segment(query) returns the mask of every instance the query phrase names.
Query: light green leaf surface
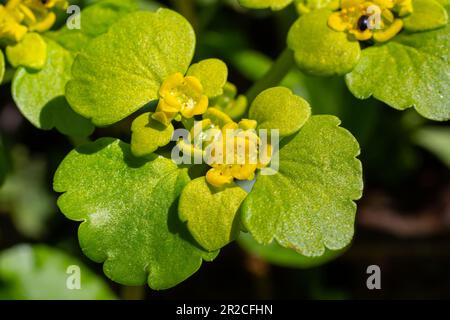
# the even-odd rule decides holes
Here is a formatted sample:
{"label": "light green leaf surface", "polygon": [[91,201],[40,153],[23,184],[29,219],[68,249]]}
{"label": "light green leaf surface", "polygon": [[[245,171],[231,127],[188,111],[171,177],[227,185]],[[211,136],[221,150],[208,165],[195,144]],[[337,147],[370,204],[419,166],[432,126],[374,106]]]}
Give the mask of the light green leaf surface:
{"label": "light green leaf surface", "polygon": [[265,90],[256,97],[251,106],[249,112],[249,117],[257,121],[258,123],[258,129],[279,129],[280,137],[291,135],[299,130],[309,118],[311,114],[311,109],[308,103],[302,98],[293,94],[291,90],[283,87],[276,87]]}
{"label": "light green leaf surface", "polygon": [[160,147],[167,145],[171,140],[174,129],[172,124],[165,126],[152,118],[152,113],[144,113],[138,117],[133,121],[131,131],[132,131],[131,146],[131,150],[134,155],[138,157],[150,155]]}
{"label": "light green leaf surface", "polygon": [[47,45],[45,41],[39,34],[35,33],[27,33],[21,41],[14,45],[8,46],[6,48],[6,55],[9,62],[14,68],[21,66],[37,70],[42,69],[46,63],[47,55]]}
{"label": "light green leaf surface", "polygon": [[344,249],[334,251],[326,249],[324,254],[318,257],[308,257],[300,254],[292,249],[282,247],[275,242],[273,242],[267,245],[262,245],[255,241],[251,235],[247,233],[242,233],[237,240],[240,246],[250,253],[257,256],[270,263],[276,265],[283,267],[288,267],[304,269],[316,267],[327,263],[341,255],[346,250]]}
{"label": "light green leaf surface", "polygon": [[446,9],[438,2],[434,0],[413,0],[413,6],[414,10],[412,14],[404,18],[404,29],[411,32],[417,32],[430,30],[442,27],[446,25],[448,21],[448,15]]}
{"label": "light green leaf surface", "polygon": [[81,29],[69,29],[65,26],[57,31],[51,31],[45,34],[56,41],[66,49],[73,52],[79,52],[87,45],[90,40],[108,31],[109,27],[116,22],[122,17],[127,14],[139,10],[135,0],[103,0],[88,6],[82,10],[80,15]]}
{"label": "light green leaf surface", "polygon": [[199,269],[203,259],[211,261],[218,253],[206,253],[194,242],[184,224],[178,219],[177,200],[182,190],[189,180],[186,169],[181,170],[169,159],[155,156],[151,159],[136,158],[132,155],[129,145],[111,138],[104,138],[73,151],[68,155],[57,170],[54,180],[54,190],[65,193],[57,201],[62,212],[70,219],[83,222],[80,226],[78,233],[81,247],[87,256],[97,262],[104,262],[103,269],[106,275],[114,281],[126,285],[141,285],[147,282],[152,289],[165,289],[174,286],[187,278]]}
{"label": "light green leaf surface", "polygon": [[403,110],[414,106],[418,113],[424,117],[433,120],[441,121],[450,119],[450,72],[449,59],[450,55],[449,38],[449,27],[432,31],[412,34],[406,34],[398,36],[385,45],[375,46],[364,50],[360,61],[354,70],[346,76],[346,82],[351,92],[359,99],[366,99],[373,95],[377,99],[382,101],[396,109]]}
{"label": "light green leaf surface", "polygon": [[0,49],[0,86],[1,84],[4,76],[5,70],[5,62],[3,53]]}
{"label": "light green leaf surface", "polygon": [[194,76],[198,78],[202,84],[204,90],[204,94],[211,98],[219,96],[223,93],[223,88],[227,81],[228,75],[228,69],[225,63],[218,59],[207,59],[192,65],[188,70],[187,75]]}
{"label": "light green leaf surface", "polygon": [[76,58],[72,69],[73,79],[68,84],[66,90],[67,99],[74,110],[93,121],[96,125],[105,126],[121,120],[151,101],[157,99],[160,85],[167,77],[177,72],[185,74],[190,64],[194,52],[195,42],[195,34],[189,23],[178,13],[165,9],[161,9],[156,12],[139,12],[128,14],[112,26],[108,32],[92,40],[87,47]]}
{"label": "light green leaf surface", "polygon": [[301,16],[293,25],[290,30],[288,36],[288,45],[294,52],[294,57],[299,68],[307,74],[322,76],[342,75],[352,70],[355,66],[360,58],[361,53],[360,46],[358,41],[350,41],[345,32],[337,32],[328,27],[327,21],[331,11],[324,9],[320,9]]}
{"label": "light green leaf surface", "polygon": [[181,193],[179,204],[179,215],[181,220],[187,222],[187,226],[190,232],[198,243],[204,248],[210,251],[218,250],[232,241],[239,235],[240,229],[240,223],[237,214],[241,203],[247,194],[243,189],[235,185],[221,189],[217,189],[209,185],[206,181],[205,177],[200,177],[188,183]]}
{"label": "light green leaf surface", "polygon": [[[42,245],[23,245],[17,245],[0,253],[0,280],[3,284],[0,287],[0,299],[25,300],[96,300],[117,299],[104,281],[90,270],[77,259],[59,250]],[[75,275],[70,267],[71,266],[79,267],[80,281],[80,289],[70,290],[67,285],[71,275]],[[69,269],[70,273],[66,273]]]}
{"label": "light green leaf surface", "polygon": [[435,126],[433,127],[424,127],[420,129],[414,133],[413,138],[416,144],[426,149],[432,153],[440,159],[444,163],[450,168],[450,127],[441,127]]}
{"label": "light green leaf surface", "polygon": [[292,0],[239,0],[239,3],[244,7],[255,9],[261,9],[270,8],[273,10],[280,10],[284,8],[288,5],[294,1]]}
{"label": "light green leaf surface", "polygon": [[61,132],[68,135],[77,136],[86,136],[92,133],[94,128],[90,122],[73,111],[67,103],[66,99],[64,98],[65,86],[70,77],[70,69],[73,59],[72,54],[51,40],[48,40],[47,47],[47,61],[43,69],[37,72],[28,70],[22,67],[18,69],[14,77],[12,85],[12,93],[14,100],[22,114],[35,126],[40,129],[49,130],[55,127]]}
{"label": "light green leaf surface", "polygon": [[340,120],[333,116],[312,116],[297,134],[283,141],[279,154],[279,171],[274,175],[259,175],[252,190],[242,204],[242,221],[244,226],[260,244],[269,244],[274,240],[284,247],[291,248],[306,256],[322,256],[326,249],[339,250],[348,245],[353,237],[356,206],[354,202],[362,196],[362,174],[361,163],[356,157],[360,151],[356,139],[346,130],[339,126]]}

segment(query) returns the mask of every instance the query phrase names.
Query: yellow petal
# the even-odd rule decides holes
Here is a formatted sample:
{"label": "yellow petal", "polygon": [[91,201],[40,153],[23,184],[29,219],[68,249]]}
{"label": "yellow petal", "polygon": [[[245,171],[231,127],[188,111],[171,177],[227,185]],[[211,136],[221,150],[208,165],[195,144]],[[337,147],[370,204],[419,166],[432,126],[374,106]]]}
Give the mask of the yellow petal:
{"label": "yellow petal", "polygon": [[256,129],[257,125],[257,121],[249,119],[242,119],[239,123],[239,128],[246,130],[251,129]]}
{"label": "yellow petal", "polygon": [[389,27],[383,30],[379,30],[375,32],[374,33],[373,37],[375,41],[379,42],[383,42],[387,41],[391,39],[400,32],[403,26],[403,21],[400,19],[396,19]]}
{"label": "yellow petal", "polygon": [[207,182],[216,187],[220,187],[224,186],[233,182],[233,176],[229,175],[225,175],[221,170],[214,168],[212,168],[207,172],[206,177]]}
{"label": "yellow petal", "polygon": [[347,28],[347,24],[342,18],[341,14],[339,12],[335,12],[331,14],[328,19],[328,26],[334,30],[340,32],[345,31]]}
{"label": "yellow petal", "polygon": [[233,165],[232,169],[232,173],[233,177],[239,180],[251,180],[255,171],[258,165],[254,164],[242,164],[240,165]]}
{"label": "yellow petal", "polygon": [[193,76],[186,76],[185,79],[187,85],[197,93],[200,94],[203,92],[203,87],[199,79]]}
{"label": "yellow petal", "polygon": [[362,41],[369,40],[372,36],[373,34],[371,30],[369,29],[362,31],[355,29],[350,30],[350,32],[357,40]]}
{"label": "yellow petal", "polygon": [[183,82],[184,78],[182,74],[178,72],[174,74],[173,74],[167,78],[165,80],[162,84],[159,90],[159,94],[161,97],[168,98],[165,96],[171,96],[171,91],[178,86],[181,86]]}
{"label": "yellow petal", "polygon": [[30,31],[44,32],[45,31],[49,30],[53,25],[55,23],[56,17],[55,13],[51,12],[49,12],[45,18],[41,21],[35,24],[29,26]]}
{"label": "yellow petal", "polygon": [[162,98],[164,99],[160,99],[157,107],[156,111],[160,111],[168,113],[176,113],[180,111],[180,107],[171,105],[166,102],[166,99]]}

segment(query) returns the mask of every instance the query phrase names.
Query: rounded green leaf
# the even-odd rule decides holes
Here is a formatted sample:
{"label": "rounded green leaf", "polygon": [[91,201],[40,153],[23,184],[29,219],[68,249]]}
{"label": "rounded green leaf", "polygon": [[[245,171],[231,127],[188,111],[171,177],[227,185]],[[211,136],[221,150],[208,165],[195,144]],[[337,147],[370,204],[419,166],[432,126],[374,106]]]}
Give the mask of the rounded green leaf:
{"label": "rounded green leaf", "polygon": [[342,75],[347,73],[353,69],[359,60],[361,52],[359,42],[349,40],[346,32],[337,32],[328,27],[327,21],[331,11],[324,9],[313,11],[300,17],[293,25],[290,30],[288,36],[288,45],[294,52],[294,57],[299,68],[306,73],[313,75],[324,76]]}
{"label": "rounded green leaf", "polygon": [[283,141],[279,154],[279,171],[273,175],[259,175],[252,190],[242,204],[242,221],[244,226],[260,244],[270,244],[274,239],[284,247],[293,249],[306,256],[322,256],[326,249],[339,250],[348,245],[353,237],[356,206],[353,200],[360,199],[362,191],[362,174],[361,163],[356,157],[359,153],[359,146],[355,138],[346,130],[339,126],[340,120],[333,116],[312,116],[297,134]]}
{"label": "rounded green leaf", "polygon": [[239,0],[239,3],[244,7],[256,9],[261,9],[270,8],[273,10],[280,10],[284,8],[294,1],[292,0]]}
{"label": "rounded green leaf", "polygon": [[228,74],[228,69],[225,63],[218,59],[207,59],[192,65],[188,70],[187,75],[194,76],[199,79],[202,85],[204,90],[204,94],[211,98],[219,96],[223,93],[223,88],[227,82]]}
{"label": "rounded green leaf", "polygon": [[281,137],[290,135],[298,131],[305,123],[309,118],[311,114],[311,109],[308,103],[302,98],[296,95],[294,95],[290,89],[283,87],[276,87],[265,90],[256,97],[251,106],[249,112],[249,117],[257,121],[258,123],[258,129],[279,129],[279,134]]}
{"label": "rounded green leaf", "polygon": [[316,267],[327,263],[341,255],[346,250],[344,249],[334,251],[326,249],[323,255],[316,257],[308,257],[303,255],[292,249],[283,247],[274,242],[267,245],[263,245],[254,240],[250,234],[242,232],[237,241],[238,241],[239,245],[249,252],[259,257],[272,264],[284,267],[288,267],[304,269]]}
{"label": "rounded green leaf", "polygon": [[[116,298],[111,290],[103,280],[89,269],[77,259],[68,255],[60,250],[41,245],[17,245],[0,253],[0,280],[2,284],[0,287],[0,299],[29,300],[110,300]],[[67,285],[71,276],[74,277],[78,274],[80,275],[80,289],[72,289]]]}
{"label": "rounded green leaf", "polygon": [[179,14],[167,9],[161,9],[156,12],[135,12],[127,15],[111,26],[108,32],[92,40],[87,47],[76,58],[72,70],[73,78],[68,84],[66,90],[67,99],[74,110],[93,121],[96,125],[103,126],[109,125],[121,120],[137,110],[149,102],[158,98],[158,91],[161,84],[167,77],[177,72],[185,74],[191,62],[195,45],[195,34],[189,23]]}
{"label": "rounded green leaf", "polygon": [[450,68],[449,64],[450,50],[448,44],[450,27],[430,31],[412,34],[399,35],[387,44],[373,47],[363,50],[362,58],[354,70],[345,77],[349,89],[358,99],[366,99],[373,95],[376,99],[380,100],[396,109],[403,110],[414,106],[418,113],[424,117],[433,120],[442,121],[450,119]]}
{"label": "rounded green leaf", "polygon": [[438,2],[434,0],[413,0],[413,6],[414,10],[412,14],[404,18],[404,29],[411,32],[417,32],[430,30],[442,27],[446,25],[448,21],[448,15],[446,9]]}
{"label": "rounded green leaf", "polygon": [[28,70],[24,67],[20,67],[15,74],[12,84],[12,94],[14,100],[22,114],[35,126],[40,129],[49,130],[55,127],[61,132],[68,135],[77,136],[86,136],[92,133],[94,127],[89,121],[73,111],[68,104],[64,96],[65,86],[70,77],[70,70],[73,60],[72,54],[53,41],[48,39],[47,46],[47,61],[44,67],[38,72]]}
{"label": "rounded green leaf", "polygon": [[0,83],[1,85],[4,76],[5,70],[5,62],[3,53],[0,49]]}
{"label": "rounded green leaf", "polygon": [[35,33],[27,33],[21,41],[14,45],[8,46],[6,48],[6,55],[9,62],[14,68],[21,66],[37,70],[43,68],[46,62],[47,56],[47,45],[45,41],[39,34]]}
{"label": "rounded green leaf", "polygon": [[219,189],[210,186],[206,181],[205,177],[200,177],[188,183],[181,193],[179,204],[179,215],[181,220],[187,222],[187,227],[194,238],[201,246],[209,251],[218,250],[232,241],[239,235],[240,229],[240,223],[237,214],[241,203],[247,194],[243,189],[235,185]]}
{"label": "rounded green leaf", "polygon": [[54,189],[58,192],[63,192],[58,201],[58,205],[63,213],[71,220],[82,221],[78,234],[81,247],[87,256],[97,262],[104,262],[103,269],[106,275],[114,281],[127,285],[141,285],[147,282],[152,289],[163,289],[171,287],[183,281],[199,269],[203,259],[211,260],[218,254],[204,252],[194,241],[183,223],[178,219],[177,200],[182,190],[189,181],[186,169],[180,170],[170,159],[154,156],[150,160],[146,158],[136,158],[132,155],[129,145],[111,138],[103,138],[72,151],[65,159],[57,170],[54,180]]}
{"label": "rounded green leaf", "polygon": [[56,41],[65,48],[72,52],[79,52],[87,45],[90,40],[108,31],[109,27],[123,16],[127,14],[139,10],[135,0],[103,0],[86,7],[80,13],[82,27],[79,29],[69,29],[65,26],[56,31],[51,31],[46,33],[46,36]]}
{"label": "rounded green leaf", "polygon": [[149,155],[151,154],[160,147],[167,145],[171,140],[174,129],[172,124],[165,126],[152,118],[152,113],[144,113],[138,117],[133,121],[131,131],[132,131],[131,146],[131,150],[134,155],[138,157]]}

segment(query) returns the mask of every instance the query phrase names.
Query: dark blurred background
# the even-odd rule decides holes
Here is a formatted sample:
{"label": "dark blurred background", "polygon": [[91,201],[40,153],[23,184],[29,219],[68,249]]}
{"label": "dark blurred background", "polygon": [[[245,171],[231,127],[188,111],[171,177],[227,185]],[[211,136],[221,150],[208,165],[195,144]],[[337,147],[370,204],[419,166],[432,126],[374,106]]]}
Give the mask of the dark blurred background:
{"label": "dark blurred background", "polygon": [[[336,78],[326,79],[307,77],[294,68],[283,83],[308,100],[315,114],[335,114],[342,119],[344,127],[351,131],[361,144],[365,186],[364,196],[358,203],[354,242],[339,257],[310,268],[304,268],[309,263],[278,261],[272,256],[259,253],[244,242],[234,243],[224,248],[213,263],[204,263],[199,271],[175,288],[159,292],[144,288],[124,288],[107,279],[102,273],[101,266],[84,257],[78,245],[77,234],[77,223],[67,220],[56,207],[57,194],[52,191],[52,177],[58,165],[76,142],[55,131],[38,130],[22,117],[11,98],[9,84],[0,86],[0,130],[10,171],[4,186],[0,188],[0,250],[5,250],[19,244],[43,244],[66,252],[80,260],[106,282],[118,297],[155,299],[194,298],[246,299],[251,298],[361,299],[450,298],[450,129],[447,123],[436,123],[422,118],[413,110],[400,112],[372,99],[361,101],[354,98],[347,90],[343,79]],[[230,81],[244,94],[254,81],[261,77],[285,46],[286,33],[297,16],[294,6],[280,12],[244,10],[234,1],[206,0],[184,1],[160,1],[161,4],[179,10],[192,22],[197,32],[198,45],[195,61],[211,57],[223,59],[230,68]],[[97,130],[93,137],[114,136],[129,142],[130,121],[126,120],[112,127]],[[368,276],[366,270],[369,265],[378,265],[381,269],[381,290],[367,290],[366,283]],[[17,298],[11,290],[7,298]],[[2,283],[0,270],[0,288]]]}

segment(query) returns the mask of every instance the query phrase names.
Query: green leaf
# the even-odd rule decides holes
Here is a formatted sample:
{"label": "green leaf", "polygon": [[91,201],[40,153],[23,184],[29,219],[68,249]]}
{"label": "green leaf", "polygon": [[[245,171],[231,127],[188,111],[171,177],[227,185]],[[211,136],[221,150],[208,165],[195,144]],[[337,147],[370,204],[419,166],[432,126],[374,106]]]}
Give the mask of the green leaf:
{"label": "green leaf", "polygon": [[364,50],[360,61],[354,70],[346,76],[346,82],[351,92],[359,99],[366,99],[373,95],[376,99],[380,100],[396,109],[403,110],[414,106],[418,113],[424,117],[433,120],[441,121],[450,119],[449,95],[450,73],[449,63],[450,51],[448,44],[449,34],[449,27],[432,31],[412,34],[406,34],[398,36],[385,45],[375,46]]}
{"label": "green leaf", "polygon": [[222,189],[217,189],[209,185],[206,181],[205,177],[200,177],[188,183],[181,194],[178,208],[180,219],[187,223],[187,227],[194,238],[201,246],[209,251],[217,250],[223,247],[232,241],[239,235],[240,229],[240,222],[237,213],[241,203],[248,194],[236,184]]}
{"label": "green leaf", "polygon": [[180,170],[170,159],[154,156],[151,160],[133,157],[129,145],[108,137],[72,151],[64,160],[55,174],[54,189],[58,192],[65,192],[57,201],[62,212],[70,219],[83,222],[78,231],[80,244],[85,254],[95,262],[104,262],[103,269],[106,275],[116,282],[127,285],[141,285],[147,281],[152,289],[162,289],[169,288],[181,282],[197,271],[203,259],[211,261],[218,253],[208,253],[199,248],[190,236],[184,224],[179,221],[177,211],[177,199],[189,179],[186,169]]}
{"label": "green leaf", "polygon": [[167,145],[171,140],[174,129],[172,124],[165,126],[152,118],[152,113],[144,113],[138,117],[133,121],[131,131],[132,131],[131,146],[131,150],[134,155],[138,157],[150,155],[160,147]]}
{"label": "green leaf", "polygon": [[96,125],[103,126],[115,123],[131,114],[149,102],[158,98],[158,91],[161,84],[167,77],[177,72],[185,74],[190,64],[194,52],[195,42],[195,34],[189,23],[179,14],[167,9],[161,9],[156,12],[138,12],[129,14],[111,26],[108,32],[92,40],[87,47],[76,58],[72,69],[73,79],[68,84],[66,90],[67,99],[74,110],[93,121]]}
{"label": "green leaf", "polygon": [[127,14],[139,10],[135,0],[102,0],[83,9],[80,14],[81,20],[81,29],[69,29],[65,26],[59,30],[46,33],[47,36],[53,39],[69,51],[78,52],[82,50],[88,43],[92,39],[108,31],[111,25],[116,22],[122,17]]}
{"label": "green leaf", "polygon": [[342,32],[337,32],[328,27],[327,20],[332,11],[325,9],[316,10],[301,16],[293,25],[290,30],[288,36],[288,46],[295,52],[294,57],[299,68],[306,73],[313,75],[323,76],[342,75],[347,73],[353,69],[360,58],[361,53],[360,46],[358,41],[350,41],[346,33]]}
{"label": "green leaf", "polygon": [[333,116],[312,116],[297,134],[282,141],[283,145],[279,152],[279,171],[274,175],[259,175],[253,188],[242,205],[242,221],[244,226],[260,244],[270,244],[274,239],[284,247],[291,248],[306,256],[322,256],[327,248],[333,250],[342,249],[350,243],[353,235],[356,206],[353,200],[361,198],[362,188],[362,171],[360,161],[355,158],[359,153],[359,147],[355,138],[346,130],[339,126],[340,120]]}
{"label": "green leaf", "polygon": [[413,6],[414,10],[412,14],[404,18],[404,29],[411,32],[417,32],[430,30],[442,27],[446,25],[448,21],[448,15],[446,9],[438,2],[434,0],[413,0]]}
{"label": "green leaf", "polygon": [[[3,284],[0,288],[0,299],[29,300],[103,300],[116,298],[105,282],[77,259],[59,250],[42,245],[17,245],[0,253],[0,280]],[[73,272],[70,266],[79,267],[80,281],[80,289],[69,289],[67,283],[70,279],[71,274],[66,271]]]}
{"label": "green leaf", "polygon": [[300,254],[294,250],[280,246],[275,241],[267,245],[262,245],[255,241],[251,235],[247,233],[241,233],[237,241],[238,241],[239,245],[249,252],[259,257],[272,264],[284,267],[288,267],[304,269],[316,267],[327,263],[341,255],[346,250],[344,249],[333,251],[326,249],[324,255],[317,257],[308,257]]}
{"label": "green leaf", "polygon": [[35,126],[40,129],[49,130],[54,127],[64,134],[75,136],[86,136],[91,134],[94,128],[90,122],[73,111],[69,106],[64,96],[65,86],[70,77],[70,69],[73,59],[72,54],[51,40],[47,41],[47,61],[45,66],[39,72],[30,71],[23,67],[20,67],[15,74],[12,85],[12,93],[14,100],[22,114]]}
{"label": "green leaf", "polygon": [[204,93],[206,95],[210,98],[216,97],[223,94],[223,88],[227,81],[228,75],[228,69],[225,63],[218,59],[207,59],[192,65],[188,70],[187,75],[197,77],[203,85]]}
{"label": "green leaf", "polygon": [[421,146],[429,151],[439,158],[444,163],[450,168],[450,128],[446,127],[439,127],[435,126],[433,127],[425,127],[420,129],[413,135],[413,139],[417,145]]}
{"label": "green leaf", "polygon": [[14,68],[21,66],[33,69],[38,70],[43,68],[46,62],[47,56],[47,45],[45,41],[39,34],[35,33],[27,33],[21,41],[14,45],[8,46],[6,48],[6,55],[9,62]]}
{"label": "green leaf", "polygon": [[223,112],[230,117],[233,121],[239,121],[243,117],[247,110],[248,105],[248,101],[246,96],[242,95],[237,95],[237,89],[235,85],[231,83],[227,82],[223,88],[223,94],[214,98],[209,101],[209,106],[218,109]]}
{"label": "green leaf", "polygon": [[239,3],[243,6],[248,8],[259,9],[271,8],[273,10],[280,10],[284,8],[290,4],[294,0],[239,0]]}
{"label": "green leaf", "polygon": [[108,31],[111,25],[113,24],[122,17],[127,14],[138,10],[138,6],[135,0],[103,0],[85,8],[81,13],[82,19],[82,26],[81,30],[86,34],[92,37],[96,37]]}
{"label": "green leaf", "polygon": [[298,131],[305,123],[309,118],[311,114],[311,109],[308,103],[302,98],[293,94],[291,90],[283,87],[276,87],[265,90],[256,97],[251,106],[249,112],[249,117],[257,121],[258,123],[258,129],[279,129],[279,133],[280,137],[288,136]]}

